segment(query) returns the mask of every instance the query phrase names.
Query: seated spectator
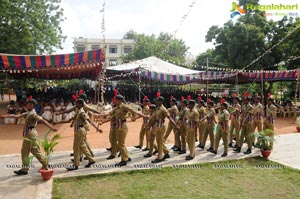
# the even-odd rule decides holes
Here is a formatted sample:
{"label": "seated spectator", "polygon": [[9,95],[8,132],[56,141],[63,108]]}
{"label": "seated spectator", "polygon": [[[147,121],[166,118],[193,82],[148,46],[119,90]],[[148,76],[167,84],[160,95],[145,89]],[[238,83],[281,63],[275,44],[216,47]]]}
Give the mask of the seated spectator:
{"label": "seated spectator", "polygon": [[[11,100],[8,106],[7,107],[7,114],[14,115],[18,114],[17,113],[17,108],[15,102],[16,101]],[[16,120],[17,122],[16,118],[4,118],[4,124],[16,124]]]}

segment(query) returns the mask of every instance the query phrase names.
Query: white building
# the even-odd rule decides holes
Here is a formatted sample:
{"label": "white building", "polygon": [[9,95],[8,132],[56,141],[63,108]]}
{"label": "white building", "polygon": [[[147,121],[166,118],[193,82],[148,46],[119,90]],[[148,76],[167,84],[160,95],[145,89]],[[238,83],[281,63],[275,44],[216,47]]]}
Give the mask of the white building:
{"label": "white building", "polygon": [[126,55],[131,52],[134,47],[135,43],[135,41],[134,40],[124,39],[105,39],[105,42],[103,42],[103,39],[98,39],[88,38],[78,37],[80,38],[75,38],[73,43],[74,45],[74,52],[79,52],[92,50],[106,47],[105,57],[107,62],[109,66],[117,65],[122,63],[121,56]]}

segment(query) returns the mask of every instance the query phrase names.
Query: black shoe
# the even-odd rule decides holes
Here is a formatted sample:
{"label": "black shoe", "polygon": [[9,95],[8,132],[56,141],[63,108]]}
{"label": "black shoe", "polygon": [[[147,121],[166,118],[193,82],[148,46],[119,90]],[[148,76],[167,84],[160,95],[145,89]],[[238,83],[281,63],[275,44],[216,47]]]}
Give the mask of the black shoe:
{"label": "black shoe", "polygon": [[202,145],[200,146],[199,147],[199,148],[204,149],[204,146]]}
{"label": "black shoe", "polygon": [[114,165],[117,167],[120,167],[128,165],[127,164],[127,162],[126,161],[122,161]]}
{"label": "black shoe", "polygon": [[228,145],[231,149],[233,147],[232,143],[229,143]]}
{"label": "black shoe", "polygon": [[215,150],[211,147],[208,149],[206,150],[209,152]]}
{"label": "black shoe", "polygon": [[186,152],[186,150],[181,150],[181,152],[180,150],[178,154],[185,154]]}
{"label": "black shoe", "polygon": [[186,159],[187,160],[191,160],[195,158],[191,156],[186,156],[185,160]]}
{"label": "black shoe", "polygon": [[113,149],[111,148],[106,148],[107,151],[111,151]]}
{"label": "black shoe", "polygon": [[174,149],[178,147],[174,145],[175,146],[173,146],[170,148],[174,150]]}
{"label": "black shoe", "polygon": [[[88,160],[88,158],[86,157],[84,157],[84,160]],[[93,157],[93,156],[92,155],[92,157]]]}
{"label": "black shoe", "polygon": [[114,159],[116,157],[112,155],[111,155],[105,159],[108,159],[106,160]]}
{"label": "black shoe", "polygon": [[129,162],[133,159],[130,158],[128,158],[127,162]]}
{"label": "black shoe", "polygon": [[236,147],[238,148],[234,148],[233,151],[239,153],[241,152],[241,147]]}
{"label": "black shoe", "polygon": [[144,149],[141,150],[143,151],[148,151],[149,149],[148,148],[144,148]]}
{"label": "black shoe", "polygon": [[156,159],[152,161],[150,162],[152,163],[158,163],[164,161],[161,159]]}
{"label": "black shoe", "polygon": [[235,137],[232,139],[236,141],[236,138]]}
{"label": "black shoe", "polygon": [[152,155],[148,154],[144,155],[145,158],[152,157]]}
{"label": "black shoe", "polygon": [[67,171],[78,170],[78,166],[72,165],[71,165],[65,169],[69,170]]}
{"label": "black shoe", "polygon": [[93,162],[89,162],[86,166],[85,164],[85,168],[90,168],[91,166],[91,165],[95,164],[94,160]]}
{"label": "black shoe", "polygon": [[238,147],[237,143],[236,146],[235,144],[233,148],[238,148]]}
{"label": "black shoe", "polygon": [[[82,162],[82,158],[80,158],[80,162]],[[74,159],[71,159],[72,162],[74,162]]]}
{"label": "black shoe", "polygon": [[169,154],[165,154],[163,158],[163,160],[170,158],[170,155]]}
{"label": "black shoe", "polygon": [[157,154],[158,152],[156,149],[153,153],[153,155]]}
{"label": "black shoe", "polygon": [[251,149],[246,149],[248,150],[243,153],[245,154],[248,155],[246,154],[251,154],[252,153]]}
{"label": "black shoe", "polygon": [[199,148],[202,146],[200,142],[197,146]]}
{"label": "black shoe", "polygon": [[13,172],[17,175],[27,175],[28,173],[28,172],[20,170],[16,171]]}
{"label": "black shoe", "polygon": [[210,150],[209,152],[216,154],[218,153],[214,150]]}
{"label": "black shoe", "polygon": [[137,145],[133,147],[140,149],[143,147],[139,145]]}
{"label": "black shoe", "polygon": [[198,142],[198,139],[195,139],[195,142]]}
{"label": "black shoe", "polygon": [[258,144],[255,144],[256,149],[257,148],[261,148],[261,145],[257,143]]}
{"label": "black shoe", "polygon": [[227,155],[227,153],[224,153],[220,156],[222,157],[226,157]]}
{"label": "black shoe", "polygon": [[181,151],[181,148],[179,147],[175,147],[177,148],[173,149],[173,151]]}
{"label": "black shoe", "polygon": [[71,153],[70,156],[74,156],[74,153]]}

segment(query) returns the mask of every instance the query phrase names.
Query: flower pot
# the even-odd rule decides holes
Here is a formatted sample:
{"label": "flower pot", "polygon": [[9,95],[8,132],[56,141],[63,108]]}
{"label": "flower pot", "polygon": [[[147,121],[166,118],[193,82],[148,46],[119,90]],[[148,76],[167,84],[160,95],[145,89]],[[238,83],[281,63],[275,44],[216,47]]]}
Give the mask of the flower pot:
{"label": "flower pot", "polygon": [[50,170],[40,170],[40,172],[44,180],[48,180],[51,179],[52,175],[53,175],[54,171],[53,169],[48,169]]}
{"label": "flower pot", "polygon": [[296,126],[297,132],[300,132],[300,126]]}
{"label": "flower pot", "polygon": [[263,158],[268,159],[268,158],[270,155],[272,151],[273,150],[267,150],[261,149],[261,153],[263,157]]}

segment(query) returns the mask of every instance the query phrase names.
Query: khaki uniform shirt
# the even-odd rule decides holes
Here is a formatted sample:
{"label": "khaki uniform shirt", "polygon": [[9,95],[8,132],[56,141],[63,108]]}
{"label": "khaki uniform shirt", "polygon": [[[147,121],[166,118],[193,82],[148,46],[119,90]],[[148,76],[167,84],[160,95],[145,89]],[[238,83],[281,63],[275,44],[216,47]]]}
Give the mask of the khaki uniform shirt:
{"label": "khaki uniform shirt", "polygon": [[[148,105],[147,105],[143,107],[142,112],[144,115],[149,115],[149,109],[150,109]],[[149,120],[149,118],[143,118],[143,124],[148,124]]]}
{"label": "khaki uniform shirt", "polygon": [[232,120],[239,120],[241,109],[241,105],[238,103],[234,104],[233,104],[232,108],[233,106],[233,111],[235,111],[232,115]]}
{"label": "khaki uniform shirt", "polygon": [[186,117],[187,115],[187,119],[186,123],[188,128],[191,129],[196,129],[197,127],[197,122],[199,122],[199,112],[195,109],[191,109],[193,110],[188,109],[187,112]]}
{"label": "khaki uniform shirt", "polygon": [[159,127],[159,128],[163,126],[164,124],[164,122],[165,118],[170,116],[170,115],[166,108],[162,105],[161,106],[157,106],[156,109],[155,114],[155,118],[157,122],[157,127]]}
{"label": "khaki uniform shirt", "polygon": [[267,106],[266,113],[266,120],[271,123],[273,124],[276,117],[276,114],[277,110],[276,106],[272,104],[273,105],[268,106],[270,105]]}
{"label": "khaki uniform shirt", "polygon": [[263,116],[264,108],[262,104],[260,103],[256,104],[253,105],[254,113],[253,111],[254,115],[254,120],[261,120]]}
{"label": "khaki uniform shirt", "polygon": [[30,131],[36,127],[38,121],[42,120],[42,117],[37,114],[34,109],[33,110],[26,112],[22,114],[25,118],[25,125],[23,131],[23,136],[26,136],[29,132]]}
{"label": "khaki uniform shirt", "polygon": [[175,121],[176,119],[176,117],[179,113],[178,109],[176,105],[172,105],[174,106],[171,106],[168,110],[169,113],[171,118]]}
{"label": "khaki uniform shirt", "polygon": [[253,115],[254,111],[253,107],[250,103],[248,104],[243,106],[242,109],[242,115],[243,113],[242,121],[242,125],[245,125],[250,122],[253,122]]}
{"label": "khaki uniform shirt", "polygon": [[202,119],[205,117],[206,113],[205,107],[201,106],[202,107],[198,107],[197,109],[199,113],[199,118]]}
{"label": "khaki uniform shirt", "polygon": [[212,107],[213,108],[209,108],[206,115],[207,116],[207,120],[208,124],[213,124],[214,122],[215,109]]}
{"label": "khaki uniform shirt", "polygon": [[228,111],[226,109],[222,110],[221,112],[221,109],[219,114],[218,117],[218,126],[222,128],[223,129],[225,129],[225,127],[228,127],[228,123],[230,115]]}
{"label": "khaki uniform shirt", "polygon": [[87,120],[89,117],[85,111],[84,112],[84,108],[80,108],[82,109],[77,110],[74,117],[74,131],[77,132],[82,128],[84,128],[88,131],[89,129]]}

